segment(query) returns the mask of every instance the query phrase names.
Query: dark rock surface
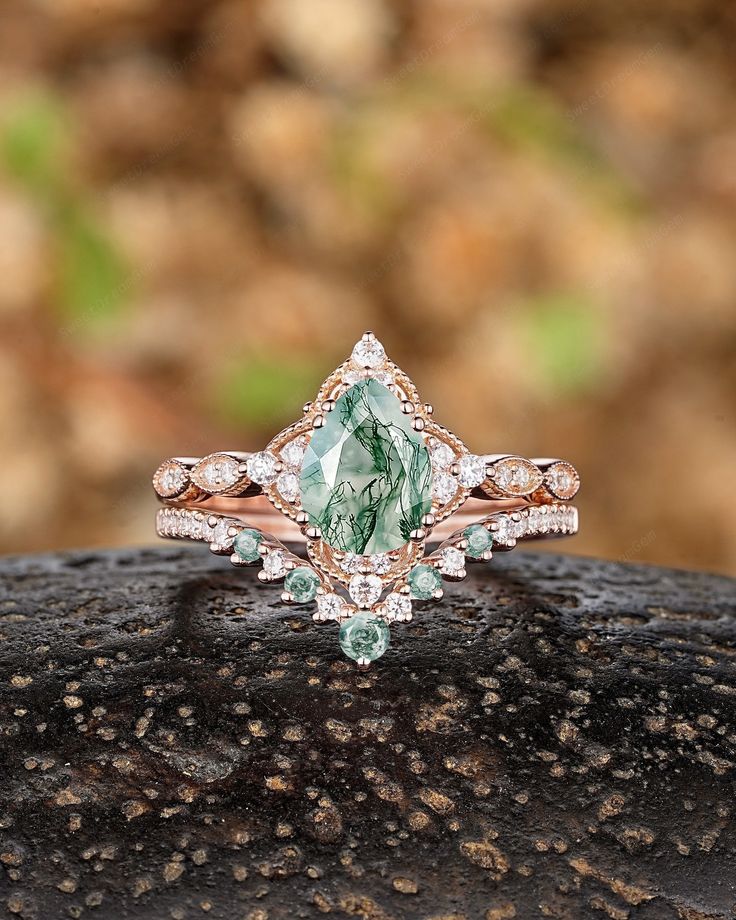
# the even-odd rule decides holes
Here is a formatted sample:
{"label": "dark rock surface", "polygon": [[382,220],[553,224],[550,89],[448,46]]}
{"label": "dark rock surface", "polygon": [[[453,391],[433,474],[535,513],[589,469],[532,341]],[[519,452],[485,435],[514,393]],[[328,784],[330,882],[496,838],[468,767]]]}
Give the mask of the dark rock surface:
{"label": "dark rock surface", "polygon": [[341,657],[335,624],[314,625],[305,609],[281,607],[278,587],[259,585],[252,572],[237,571],[199,547],[17,558],[0,561],[0,767],[0,916],[32,918],[233,918],[255,920],[325,916],[366,918],[632,918],[692,920],[736,917],[735,771],[736,755],[736,583],[727,578],[566,557],[510,554],[448,589],[445,601],[418,612],[412,625],[393,629],[393,647],[367,674]]}

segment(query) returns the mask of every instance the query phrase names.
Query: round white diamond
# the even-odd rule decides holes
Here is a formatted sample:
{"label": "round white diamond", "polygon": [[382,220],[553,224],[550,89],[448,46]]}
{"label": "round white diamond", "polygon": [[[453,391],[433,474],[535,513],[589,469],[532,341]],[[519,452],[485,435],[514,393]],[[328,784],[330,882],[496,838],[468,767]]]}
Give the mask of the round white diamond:
{"label": "round white diamond", "polygon": [[523,537],[526,533],[526,523],[524,518],[522,517],[520,521],[512,521],[510,529],[510,535],[516,539]]}
{"label": "round white diamond", "polygon": [[386,553],[378,553],[367,557],[371,566],[376,573],[380,575],[385,574],[390,570],[392,563],[390,556]]}
{"label": "round white diamond", "polygon": [[376,368],[382,365],[385,360],[385,351],[383,345],[376,339],[362,340],[355,345],[352,354],[353,361],[359,366],[365,368]]}
{"label": "round white diamond", "polygon": [[384,611],[387,617],[401,621],[406,621],[412,618],[412,605],[410,595],[397,592],[392,592],[386,598],[384,604]]}
{"label": "round white diamond", "polygon": [[252,481],[260,485],[270,485],[277,479],[277,461],[273,454],[266,451],[262,451],[254,454],[247,460],[247,471],[248,475]]}
{"label": "round white diamond", "polygon": [[342,597],[334,593],[329,593],[317,596],[317,605],[319,618],[325,620],[335,620],[344,615],[346,605]]}
{"label": "round white diamond", "polygon": [[281,451],[281,456],[285,464],[292,469],[300,469],[302,464],[307,445],[307,439],[302,436],[286,444]]}
{"label": "round white diamond", "polygon": [[349,592],[351,597],[358,606],[365,609],[371,607],[380,597],[382,590],[382,582],[378,576],[371,574],[356,574],[351,579],[349,586]]}
{"label": "round white diamond", "polygon": [[212,531],[210,538],[210,542],[224,549],[228,549],[233,546],[234,538],[228,532],[235,522],[231,520],[219,520]]}
{"label": "round white diamond", "polygon": [[433,479],[433,496],[442,504],[446,504],[454,498],[457,492],[458,484],[456,478],[449,473],[441,472],[435,472]]}
{"label": "round white diamond", "polygon": [[299,497],[300,491],[300,484],[299,477],[293,472],[287,471],[279,475],[276,481],[276,486],[281,496],[288,502],[293,503]]}
{"label": "round white diamond", "polygon": [[438,471],[447,471],[451,465],[455,460],[455,455],[451,448],[443,441],[436,440],[431,444],[430,449],[431,462],[434,469]]}
{"label": "round white diamond", "polygon": [[498,528],[493,534],[494,541],[504,544],[511,542],[511,528],[512,522],[510,518],[506,516],[502,516],[496,519],[496,521]]}
{"label": "round white diamond", "polygon": [[350,574],[356,573],[362,564],[362,557],[354,553],[347,552],[340,563],[340,567],[346,572]]}
{"label": "round white diamond", "polygon": [[283,577],[286,573],[285,556],[283,552],[279,550],[272,550],[265,558],[263,562],[263,571],[268,579],[277,579]]}
{"label": "round white diamond", "polygon": [[458,478],[461,484],[467,488],[474,488],[480,485],[486,478],[486,466],[484,458],[472,454],[462,457],[459,461],[459,473]]}
{"label": "round white diamond", "polygon": [[465,556],[463,552],[455,547],[448,547],[441,551],[439,558],[440,559],[439,568],[442,573],[451,577],[459,577],[463,575],[465,571]]}

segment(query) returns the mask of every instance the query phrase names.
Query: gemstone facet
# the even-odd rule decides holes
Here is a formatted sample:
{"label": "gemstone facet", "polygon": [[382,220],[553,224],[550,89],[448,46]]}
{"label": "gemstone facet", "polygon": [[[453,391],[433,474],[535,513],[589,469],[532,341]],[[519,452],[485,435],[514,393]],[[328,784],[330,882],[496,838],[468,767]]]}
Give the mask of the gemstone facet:
{"label": "gemstone facet", "polygon": [[482,558],[485,552],[491,548],[493,540],[491,533],[486,528],[479,524],[475,524],[470,526],[464,530],[463,535],[468,542],[466,553],[468,557],[477,559]]}
{"label": "gemstone facet", "polygon": [[462,457],[459,461],[459,474],[458,478],[461,484],[467,488],[474,488],[480,485],[486,479],[486,464],[484,458],[473,454]]}
{"label": "gemstone facet", "polygon": [[370,340],[361,340],[355,346],[352,353],[352,360],[359,366],[365,368],[375,368],[381,366],[385,360],[385,351],[383,346],[378,340],[372,339]]}
{"label": "gemstone facet", "polygon": [[421,564],[414,567],[408,576],[407,581],[413,598],[421,600],[427,600],[431,599],[436,591],[441,588],[442,580],[440,572],[431,565],[423,565]]}
{"label": "gemstone facet", "polygon": [[314,433],[306,450],[300,478],[302,506],[312,523],[319,528],[326,543],[338,549],[359,554],[374,554],[397,549],[409,541],[411,532],[420,528],[423,515],[430,511],[432,474],[428,451],[420,435],[414,431],[397,398],[373,378],[355,384],[337,400],[324,425]]}
{"label": "gemstone facet", "polygon": [[257,561],[260,557],[259,549],[262,538],[260,533],[253,529],[246,528],[240,531],[234,540],[233,549],[236,554],[242,562],[251,563]]}
{"label": "gemstone facet", "polygon": [[356,574],[351,579],[349,585],[349,592],[351,597],[359,607],[364,608],[371,607],[380,597],[383,588],[381,580],[377,575],[369,574]]}
{"label": "gemstone facet", "polygon": [[382,656],[390,644],[390,631],[386,622],[373,614],[365,613],[358,613],[344,622],[340,627],[339,636],[339,643],[344,653],[353,660],[371,662]]}
{"label": "gemstone facet", "polygon": [[320,581],[319,577],[315,571],[305,566],[300,566],[287,573],[284,584],[285,589],[291,594],[294,602],[299,603],[306,603],[312,601],[316,596]]}
{"label": "gemstone facet", "polygon": [[409,621],[412,617],[412,608],[411,599],[409,595],[396,592],[392,592],[387,596],[383,605],[383,609],[386,616],[392,620],[402,621],[404,622]]}
{"label": "gemstone facet", "polygon": [[276,479],[278,474],[277,467],[277,460],[273,455],[267,451],[262,451],[252,455],[247,462],[247,471],[248,475],[252,481],[260,485],[271,485]]}

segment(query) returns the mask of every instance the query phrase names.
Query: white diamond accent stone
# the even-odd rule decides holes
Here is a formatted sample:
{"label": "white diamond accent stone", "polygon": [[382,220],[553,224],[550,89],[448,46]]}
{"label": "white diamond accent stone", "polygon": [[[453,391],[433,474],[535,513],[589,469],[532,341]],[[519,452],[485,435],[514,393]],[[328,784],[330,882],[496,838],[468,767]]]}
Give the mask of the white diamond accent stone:
{"label": "white diamond accent stone", "polygon": [[412,616],[412,605],[411,598],[408,594],[404,594],[397,592],[392,592],[386,598],[383,607],[385,615],[390,619],[404,622],[410,620]]}
{"label": "white diamond accent stone", "polygon": [[363,368],[376,368],[381,366],[385,360],[385,350],[382,344],[376,339],[362,340],[355,345],[352,354],[352,358],[355,364]]}
{"label": "white diamond accent stone", "polygon": [[486,464],[484,458],[473,454],[462,457],[459,461],[459,472],[458,479],[462,486],[471,489],[480,485],[486,478]]}
{"label": "white diamond accent stone", "polygon": [[344,599],[335,593],[329,593],[322,595],[318,595],[317,599],[318,617],[323,620],[336,620],[345,615],[346,609],[346,605]]}
{"label": "white diamond accent stone", "polygon": [[299,477],[290,470],[279,475],[276,481],[276,487],[281,496],[288,502],[293,503],[299,497],[300,491],[300,486]]}
{"label": "white diamond accent stone", "polygon": [[385,574],[390,570],[392,563],[390,556],[386,553],[379,553],[367,557],[371,566],[376,573],[380,575]]}
{"label": "white diamond accent stone", "polygon": [[307,446],[307,440],[303,435],[286,444],[281,451],[281,456],[285,464],[290,468],[297,471],[301,468],[304,456]]}
{"label": "white diamond accent stone", "polygon": [[351,578],[349,586],[349,592],[351,597],[359,607],[366,609],[370,607],[379,600],[382,590],[382,582],[378,576],[371,574],[356,574]]}
{"label": "white diamond accent stone", "polygon": [[277,461],[274,455],[266,451],[262,451],[254,454],[248,459],[247,466],[247,471],[248,475],[252,481],[260,485],[269,485],[275,482],[278,475],[277,470]]}
{"label": "white diamond accent stone", "polygon": [[439,569],[441,573],[450,577],[462,577],[465,573],[465,556],[463,552],[455,547],[448,547],[440,552],[439,559]]}
{"label": "white diamond accent stone", "polygon": [[234,536],[230,536],[228,532],[235,522],[231,520],[219,520],[211,532],[210,542],[218,546],[223,549],[228,549],[233,546]]}
{"label": "white diamond accent stone", "polygon": [[498,526],[493,533],[494,542],[500,543],[505,545],[513,541],[511,530],[512,520],[507,516],[501,516],[495,520]]}
{"label": "white diamond accent stone", "polygon": [[455,460],[455,455],[451,448],[444,441],[435,440],[430,446],[430,455],[433,468],[437,471],[447,471],[451,465]]}
{"label": "white diamond accent stone", "polygon": [[442,504],[446,504],[454,498],[457,492],[458,486],[456,478],[449,473],[441,472],[435,472],[433,479],[433,496]]}
{"label": "white diamond accent stone", "polygon": [[280,550],[273,550],[268,553],[263,562],[263,571],[265,576],[270,580],[274,580],[285,576],[286,572],[286,558],[284,553]]}
{"label": "white diamond accent stone", "polygon": [[354,553],[346,553],[344,557],[340,562],[340,566],[342,570],[350,574],[354,574],[357,573],[362,563],[362,557]]}

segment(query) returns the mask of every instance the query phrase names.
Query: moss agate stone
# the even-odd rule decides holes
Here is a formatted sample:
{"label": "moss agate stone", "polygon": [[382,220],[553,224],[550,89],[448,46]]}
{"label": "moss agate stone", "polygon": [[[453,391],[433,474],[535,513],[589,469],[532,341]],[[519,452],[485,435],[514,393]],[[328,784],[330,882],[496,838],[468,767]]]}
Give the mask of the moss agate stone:
{"label": "moss agate stone", "polygon": [[422,438],[412,427],[410,418],[403,413],[398,399],[385,387],[372,378],[356,384],[337,400],[323,427],[314,432],[304,457],[300,480],[302,506],[312,523],[321,530],[323,539],[335,549],[363,555],[391,551],[406,544],[412,531],[420,528],[423,515],[430,511],[432,476],[429,453]]}

